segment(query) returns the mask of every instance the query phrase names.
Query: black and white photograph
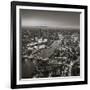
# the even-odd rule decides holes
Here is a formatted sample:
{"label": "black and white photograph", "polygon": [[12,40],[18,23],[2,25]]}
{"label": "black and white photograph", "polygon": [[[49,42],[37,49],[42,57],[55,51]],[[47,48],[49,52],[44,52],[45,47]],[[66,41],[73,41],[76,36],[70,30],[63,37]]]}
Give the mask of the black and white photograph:
{"label": "black and white photograph", "polygon": [[74,12],[55,11],[51,11],[33,10],[21,9],[20,12],[21,22],[20,33],[21,34],[20,41],[21,46],[20,47],[21,69],[21,78],[41,78],[58,77],[62,77],[75,76],[79,76],[80,74],[80,13]]}
{"label": "black and white photograph", "polygon": [[12,38],[12,48],[12,53],[11,82],[11,88],[19,88],[34,87],[55,86],[72,85],[83,84],[87,84],[87,6],[74,5],[56,4],[39,3],[21,2],[12,2],[11,5],[11,12],[12,10],[11,17],[12,22],[11,20]]}

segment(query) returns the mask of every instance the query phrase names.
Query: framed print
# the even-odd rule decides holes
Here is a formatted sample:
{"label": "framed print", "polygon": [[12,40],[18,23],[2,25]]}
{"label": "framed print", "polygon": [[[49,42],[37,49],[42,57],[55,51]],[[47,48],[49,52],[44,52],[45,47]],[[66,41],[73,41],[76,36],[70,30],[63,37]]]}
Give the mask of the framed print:
{"label": "framed print", "polygon": [[87,84],[87,6],[77,5],[56,4],[46,3],[21,2],[20,2],[15,1],[11,2],[11,88],[23,88],[40,87],[55,86],[76,85],[83,84]]}

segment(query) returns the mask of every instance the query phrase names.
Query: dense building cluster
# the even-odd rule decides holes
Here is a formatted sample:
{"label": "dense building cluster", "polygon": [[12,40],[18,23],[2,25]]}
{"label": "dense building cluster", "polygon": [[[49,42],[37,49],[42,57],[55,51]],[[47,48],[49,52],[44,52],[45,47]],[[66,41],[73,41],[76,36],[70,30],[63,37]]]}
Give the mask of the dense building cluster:
{"label": "dense building cluster", "polygon": [[27,28],[22,29],[21,40],[21,62],[22,62],[21,66],[21,70],[22,78],[40,78],[45,77],[43,78],[50,77],[57,77],[74,76],[79,76],[80,74],[80,34],[79,30],[75,30],[73,29],[69,30],[63,29],[54,29],[47,27],[38,27],[36,28],[31,28],[27,29]]}

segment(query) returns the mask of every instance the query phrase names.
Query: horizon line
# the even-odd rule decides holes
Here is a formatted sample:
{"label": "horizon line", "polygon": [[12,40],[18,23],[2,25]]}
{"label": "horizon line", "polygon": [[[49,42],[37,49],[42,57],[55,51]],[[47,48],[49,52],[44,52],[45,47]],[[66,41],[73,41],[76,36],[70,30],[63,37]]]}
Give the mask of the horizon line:
{"label": "horizon line", "polygon": [[38,28],[36,27],[41,28],[49,28],[54,29],[52,28],[57,29],[79,29],[80,31],[80,27],[59,27],[47,26],[34,26],[24,27],[24,26],[20,28]]}

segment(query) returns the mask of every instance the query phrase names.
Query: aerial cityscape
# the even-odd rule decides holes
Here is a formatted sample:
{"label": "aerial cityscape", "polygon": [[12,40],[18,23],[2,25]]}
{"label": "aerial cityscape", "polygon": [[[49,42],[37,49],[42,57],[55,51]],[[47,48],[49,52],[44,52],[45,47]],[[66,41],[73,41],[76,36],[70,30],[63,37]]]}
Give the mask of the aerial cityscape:
{"label": "aerial cityscape", "polygon": [[33,10],[21,9],[20,12],[20,17],[21,15],[20,22],[21,22],[20,29],[20,72],[21,78],[42,78],[59,77],[63,77],[76,76],[80,76],[80,13],[78,12],[53,11],[45,10]]}
{"label": "aerial cityscape", "polygon": [[22,78],[31,78],[52,77],[56,77],[73,76],[79,76],[80,74],[80,34],[79,30],[68,30],[62,29],[64,30],[56,29],[51,30],[53,29],[51,28],[46,26],[43,26],[39,27],[33,27],[30,29],[26,29],[26,28],[22,30],[22,41],[21,39],[22,45],[21,50],[22,68]]}

